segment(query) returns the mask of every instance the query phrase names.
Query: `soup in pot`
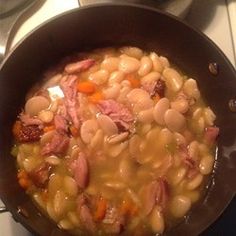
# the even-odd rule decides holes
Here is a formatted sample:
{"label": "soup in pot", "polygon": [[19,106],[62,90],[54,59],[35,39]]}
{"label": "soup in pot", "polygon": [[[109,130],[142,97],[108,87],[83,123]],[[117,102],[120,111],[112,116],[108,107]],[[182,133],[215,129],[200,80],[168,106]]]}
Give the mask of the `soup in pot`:
{"label": "soup in pot", "polygon": [[41,83],[37,85],[28,93],[24,107],[13,127],[15,142],[12,153],[17,159],[19,183],[33,199],[40,209],[57,223],[59,227],[79,235],[84,233],[94,235],[154,235],[163,233],[188,214],[190,208],[199,201],[207,185],[207,179],[214,169],[215,143],[219,130],[214,124],[216,116],[209,106],[203,101],[196,81],[171,64],[168,59],[153,52],[147,52],[135,47],[98,49],[90,52],[79,53],[67,58],[55,67],[46,72]]}

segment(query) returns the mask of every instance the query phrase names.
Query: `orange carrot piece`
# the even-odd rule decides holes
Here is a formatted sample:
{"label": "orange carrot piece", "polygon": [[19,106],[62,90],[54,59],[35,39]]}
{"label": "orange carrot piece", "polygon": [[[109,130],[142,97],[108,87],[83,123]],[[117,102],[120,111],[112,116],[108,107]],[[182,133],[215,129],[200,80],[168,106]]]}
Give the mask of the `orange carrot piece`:
{"label": "orange carrot piece", "polygon": [[129,81],[133,89],[134,88],[139,88],[140,86],[140,80],[139,79],[134,76],[136,75],[130,74],[128,75],[127,75],[125,79]]}
{"label": "orange carrot piece", "polygon": [[133,202],[128,199],[126,199],[122,202],[121,207],[121,212],[123,215],[127,215],[134,216],[136,213],[137,215],[138,209],[138,208]]}
{"label": "orange carrot piece", "polygon": [[94,219],[97,221],[100,221],[104,219],[106,212],[107,206],[107,202],[104,198],[100,198],[98,201],[96,210],[94,215]]}
{"label": "orange carrot piece", "polygon": [[43,129],[44,133],[46,133],[55,129],[55,126],[53,125],[49,125],[51,126],[45,126]]}
{"label": "orange carrot piece", "polygon": [[24,178],[20,178],[19,181],[20,186],[24,189],[27,189],[31,184],[29,180],[30,179]]}
{"label": "orange carrot piece", "polygon": [[156,103],[161,99],[159,95],[157,94],[153,97],[153,101]]}
{"label": "orange carrot piece", "polygon": [[19,179],[22,178],[27,178],[28,176],[25,170],[20,170],[17,175],[17,176]]}
{"label": "orange carrot piece", "polygon": [[93,82],[89,81],[86,81],[82,82],[78,82],[77,86],[77,90],[82,93],[89,94],[91,94],[95,92],[96,90],[96,86]]}
{"label": "orange carrot piece", "polygon": [[69,127],[69,129],[73,137],[78,137],[79,135],[79,129],[78,129],[74,126],[73,125]]}
{"label": "orange carrot piece", "polygon": [[97,103],[102,100],[104,99],[104,94],[103,96],[102,92],[96,92],[90,96],[89,97],[89,101],[93,103]]}

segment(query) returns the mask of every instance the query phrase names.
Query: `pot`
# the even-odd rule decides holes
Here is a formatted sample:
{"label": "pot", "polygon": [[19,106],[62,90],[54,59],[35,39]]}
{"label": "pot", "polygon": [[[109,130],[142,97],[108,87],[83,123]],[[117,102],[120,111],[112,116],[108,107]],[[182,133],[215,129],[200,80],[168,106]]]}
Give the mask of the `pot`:
{"label": "pot", "polygon": [[[151,8],[132,5],[116,4],[103,4],[72,10],[50,20],[34,31],[18,44],[4,60],[0,68],[0,151],[0,195],[3,201],[15,219],[36,235],[59,236],[69,235],[68,233],[60,229],[39,210],[20,187],[17,181],[15,160],[11,157],[10,152],[13,139],[11,129],[12,125],[24,102],[25,94],[33,84],[39,80],[41,75],[47,68],[56,63],[65,56],[75,51],[106,46],[112,46],[131,45],[158,52],[168,58],[188,75],[196,79],[200,88],[202,96],[215,112],[217,117],[216,125],[220,127],[220,131],[214,172],[205,195],[201,201],[190,213],[183,222],[163,235],[197,235],[215,221],[229,203],[235,194],[236,164],[235,142],[236,138],[236,114],[229,109],[229,100],[234,99],[236,88],[236,73],[229,61],[215,44],[201,33],[174,17]],[[231,109],[235,110],[235,101],[231,100]]]}

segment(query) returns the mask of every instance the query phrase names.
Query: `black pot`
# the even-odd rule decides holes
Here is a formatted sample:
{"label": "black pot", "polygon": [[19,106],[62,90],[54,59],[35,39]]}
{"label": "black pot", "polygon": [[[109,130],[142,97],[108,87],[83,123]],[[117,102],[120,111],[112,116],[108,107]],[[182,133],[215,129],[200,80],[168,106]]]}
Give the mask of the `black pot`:
{"label": "black pot", "polygon": [[[68,233],[57,228],[55,224],[42,214],[35,206],[32,201],[19,186],[17,181],[15,160],[10,154],[12,143],[11,127],[24,102],[25,94],[34,83],[40,79],[44,70],[56,63],[63,57],[76,51],[107,46],[133,45],[149,50],[155,51],[167,57],[188,75],[196,79],[200,88],[202,96],[215,112],[217,117],[216,125],[220,127],[220,135],[218,141],[217,158],[212,179],[205,197],[191,212],[185,221],[176,226],[173,230],[166,232],[166,235],[197,235],[216,220],[228,204],[235,194],[236,164],[235,142],[236,134],[236,114],[230,111],[228,104],[230,99],[234,99],[236,88],[236,73],[228,60],[212,41],[196,30],[177,19],[151,8],[126,5],[98,5],[73,10],[52,19],[34,31],[16,46],[2,64],[0,70],[0,187],[0,194],[3,201],[14,217],[33,233],[38,235],[57,236],[68,235]],[[209,66],[211,62],[216,62],[218,66],[215,71],[209,71]]]}

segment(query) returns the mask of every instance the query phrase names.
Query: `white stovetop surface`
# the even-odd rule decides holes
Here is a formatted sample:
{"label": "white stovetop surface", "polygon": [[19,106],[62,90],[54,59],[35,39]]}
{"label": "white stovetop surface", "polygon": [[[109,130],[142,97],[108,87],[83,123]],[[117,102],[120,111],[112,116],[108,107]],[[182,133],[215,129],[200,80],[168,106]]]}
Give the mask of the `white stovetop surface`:
{"label": "white stovetop surface", "polygon": [[[219,46],[229,59],[234,66],[236,66],[235,54],[236,44],[236,0],[195,0],[192,8],[186,20],[201,30]],[[32,16],[22,24],[16,33],[11,46],[13,47],[23,36],[48,19],[61,13],[79,6],[77,0],[46,0],[40,9]],[[0,236],[31,236],[31,234],[19,224],[14,221],[9,213],[0,214]]]}

